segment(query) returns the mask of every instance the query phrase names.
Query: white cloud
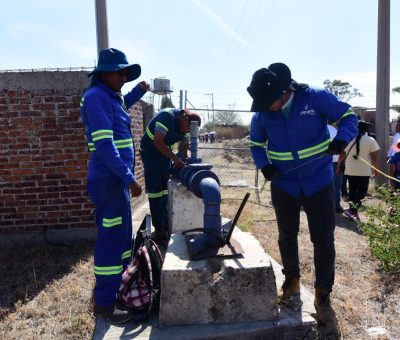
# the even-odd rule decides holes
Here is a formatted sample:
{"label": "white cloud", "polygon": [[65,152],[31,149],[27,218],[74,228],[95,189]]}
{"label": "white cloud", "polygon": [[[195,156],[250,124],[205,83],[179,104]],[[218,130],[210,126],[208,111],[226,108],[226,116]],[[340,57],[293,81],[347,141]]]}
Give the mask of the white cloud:
{"label": "white cloud", "polygon": [[239,43],[248,47],[253,48],[253,45],[252,45],[238,34],[237,34],[233,28],[232,28],[216,13],[203,4],[201,1],[197,0],[192,0],[193,5],[194,4],[209,16],[222,30],[222,31],[231,36]]}

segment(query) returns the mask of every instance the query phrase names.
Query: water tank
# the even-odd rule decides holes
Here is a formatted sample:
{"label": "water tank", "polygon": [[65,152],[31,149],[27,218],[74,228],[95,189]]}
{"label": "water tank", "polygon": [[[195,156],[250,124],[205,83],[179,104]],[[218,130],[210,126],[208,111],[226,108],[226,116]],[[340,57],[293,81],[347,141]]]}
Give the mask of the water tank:
{"label": "water tank", "polygon": [[153,81],[152,92],[159,95],[164,95],[173,92],[170,87],[170,80],[165,78],[166,77],[162,77],[160,78],[155,78]]}

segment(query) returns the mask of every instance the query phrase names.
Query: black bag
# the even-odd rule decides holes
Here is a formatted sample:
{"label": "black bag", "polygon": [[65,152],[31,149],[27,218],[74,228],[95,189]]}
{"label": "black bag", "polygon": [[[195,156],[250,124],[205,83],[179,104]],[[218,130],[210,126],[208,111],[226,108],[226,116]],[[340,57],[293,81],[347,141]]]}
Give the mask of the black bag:
{"label": "black bag", "polygon": [[138,320],[142,321],[147,319],[152,309],[158,307],[160,294],[160,279],[163,260],[162,255],[157,245],[148,237],[146,229],[146,216],[137,232],[134,245],[133,258],[131,262],[122,275],[122,281],[118,293],[118,298],[123,304],[132,309],[134,313],[143,316]]}

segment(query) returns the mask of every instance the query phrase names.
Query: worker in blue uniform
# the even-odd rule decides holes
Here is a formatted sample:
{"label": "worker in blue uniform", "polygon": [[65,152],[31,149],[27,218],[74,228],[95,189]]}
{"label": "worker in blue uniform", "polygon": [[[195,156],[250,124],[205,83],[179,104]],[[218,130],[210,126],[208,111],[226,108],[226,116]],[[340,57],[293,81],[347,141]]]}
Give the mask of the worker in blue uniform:
{"label": "worker in blue uniform", "polygon": [[135,153],[131,130],[131,118],[127,112],[128,108],[140,99],[149,89],[149,84],[141,82],[126,95],[121,95],[121,89],[124,84],[138,78],[142,72],[139,64],[129,64],[124,53],[116,49],[111,48],[100,51],[97,67],[90,73],[91,79],[89,88],[85,93],[81,102],[81,114],[84,124],[88,145],[91,156],[89,163],[87,191],[96,208],[96,222],[98,233],[94,253],[94,270],[96,281],[94,289],[94,314],[106,316],[111,322],[123,323],[132,319],[132,312],[116,300],[116,294],[121,283],[122,273],[131,260],[132,226],[130,196],[136,197],[141,195],[142,190],[134,175]]}
{"label": "worker in blue uniform", "polygon": [[[140,153],[143,162],[145,174],[145,182],[153,225],[155,230],[151,238],[160,245],[166,246],[170,235],[168,220],[168,213],[167,209],[168,201],[168,182],[171,171],[171,160],[178,169],[185,166],[184,159],[187,159],[187,152],[189,144],[190,121],[196,121],[201,125],[201,118],[196,114],[187,110],[171,108],[162,109],[162,110],[151,119],[141,140]],[[173,152],[173,146],[179,142],[179,156]]]}
{"label": "worker in blue uniform", "polygon": [[[315,304],[318,321],[328,327],[332,333],[337,334],[337,320],[330,303],[330,294],[334,283],[335,263],[334,231],[335,225],[335,208],[332,163],[332,154],[340,154],[346,146],[357,134],[357,118],[349,104],[342,102],[334,95],[326,90],[313,88],[305,84],[299,84],[292,79],[290,69],[284,63],[274,63],[267,68],[263,68],[256,71],[247,90],[253,99],[251,110],[253,114],[250,130],[250,145],[253,158],[257,168],[261,170],[266,180],[271,180],[271,198],[276,213],[279,235],[279,246],[285,279],[278,296],[280,303],[291,306],[293,302],[300,301],[300,273],[297,236],[299,231],[300,211],[301,205],[307,215],[311,239],[314,247],[315,282]],[[338,128],[336,137],[331,142],[327,126],[329,122]]]}

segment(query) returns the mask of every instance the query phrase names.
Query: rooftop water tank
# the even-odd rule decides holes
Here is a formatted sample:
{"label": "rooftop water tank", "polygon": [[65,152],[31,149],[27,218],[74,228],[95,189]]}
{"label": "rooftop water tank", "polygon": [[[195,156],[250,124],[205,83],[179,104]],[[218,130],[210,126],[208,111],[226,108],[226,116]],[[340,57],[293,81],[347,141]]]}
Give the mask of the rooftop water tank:
{"label": "rooftop water tank", "polygon": [[163,95],[168,94],[172,92],[170,85],[170,80],[165,78],[166,77],[163,77],[159,78],[155,78],[153,81],[152,92],[159,95]]}

